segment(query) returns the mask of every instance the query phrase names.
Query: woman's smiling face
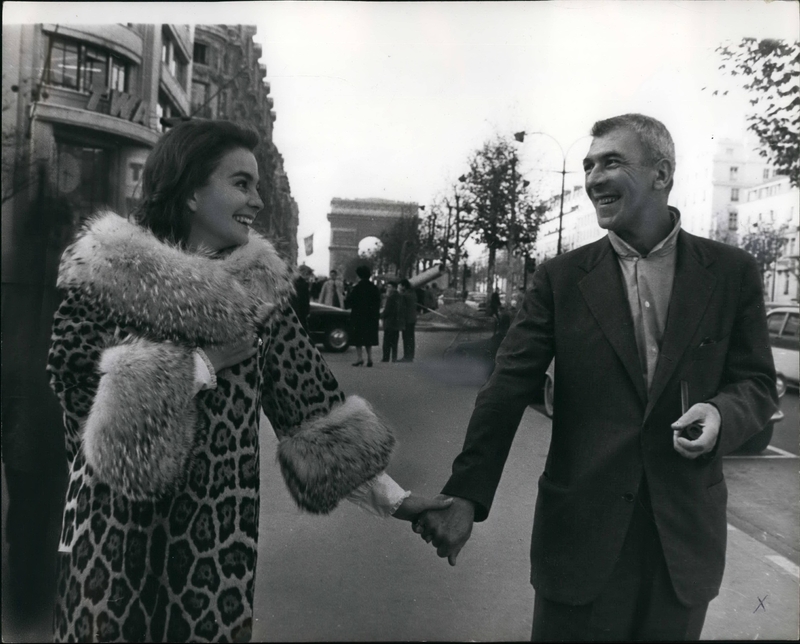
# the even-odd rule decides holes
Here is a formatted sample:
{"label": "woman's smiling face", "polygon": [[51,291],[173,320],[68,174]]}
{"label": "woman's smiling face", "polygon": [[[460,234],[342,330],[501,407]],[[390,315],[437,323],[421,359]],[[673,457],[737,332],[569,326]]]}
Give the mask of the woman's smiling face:
{"label": "woman's smiling face", "polygon": [[249,228],[258,213],[264,205],[258,194],[258,165],[253,153],[244,148],[235,148],[226,153],[210,176],[206,184],[196,189],[188,200],[187,205],[191,212],[191,228],[188,240],[188,246],[193,249],[204,248],[215,251],[246,244],[248,240]]}

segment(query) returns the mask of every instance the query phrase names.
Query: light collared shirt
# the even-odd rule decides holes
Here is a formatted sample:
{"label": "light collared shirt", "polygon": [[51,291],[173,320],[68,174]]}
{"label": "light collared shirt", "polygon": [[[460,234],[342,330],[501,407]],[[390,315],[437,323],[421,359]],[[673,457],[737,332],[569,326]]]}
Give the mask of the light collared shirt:
{"label": "light collared shirt", "polygon": [[657,365],[667,317],[675,273],[677,236],[680,230],[680,214],[677,209],[669,207],[674,225],[670,233],[644,257],[640,253],[612,231],[608,232],[609,241],[617,255],[619,265],[622,273],[633,321],[637,347],[643,376],[649,391]]}

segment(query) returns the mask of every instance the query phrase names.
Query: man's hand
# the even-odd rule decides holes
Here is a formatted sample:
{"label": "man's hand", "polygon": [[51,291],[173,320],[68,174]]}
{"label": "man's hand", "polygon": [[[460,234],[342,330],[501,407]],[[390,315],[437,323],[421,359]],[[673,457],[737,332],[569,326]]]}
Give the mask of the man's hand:
{"label": "man's hand", "polygon": [[[721,423],[721,418],[718,410],[715,406],[708,403],[698,403],[693,406],[675,422],[671,426],[674,431],[673,439],[674,449],[682,456],[689,459],[694,459],[713,450],[717,442]],[[701,430],[701,434],[692,441],[679,435],[683,429],[695,423]]]}
{"label": "man's hand", "polygon": [[412,493],[411,495],[407,497],[397,509],[392,516],[400,520],[413,521],[422,513],[429,511],[439,511],[447,508],[452,504],[453,498],[438,495],[434,498],[430,498]]}
{"label": "man's hand", "polygon": [[[414,532],[421,535],[424,540],[437,548],[437,555],[442,558],[447,557],[451,566],[455,566],[457,556],[470,537],[473,525],[475,510],[473,502],[457,497],[452,497],[452,503],[447,509],[424,512],[413,525]],[[442,495],[435,498],[451,498]]]}

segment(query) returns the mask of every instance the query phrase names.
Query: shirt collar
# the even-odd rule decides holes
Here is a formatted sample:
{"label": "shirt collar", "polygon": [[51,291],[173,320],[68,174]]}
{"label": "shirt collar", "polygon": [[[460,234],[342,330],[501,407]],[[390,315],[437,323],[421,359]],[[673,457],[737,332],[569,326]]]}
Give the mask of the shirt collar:
{"label": "shirt collar", "polygon": [[[673,224],[673,228],[669,234],[654,247],[646,257],[656,257],[668,255],[674,251],[677,243],[677,236],[681,227],[681,217],[678,208],[668,207]],[[610,242],[617,255],[621,258],[640,258],[644,257],[634,248],[613,231],[608,231],[608,237]]]}

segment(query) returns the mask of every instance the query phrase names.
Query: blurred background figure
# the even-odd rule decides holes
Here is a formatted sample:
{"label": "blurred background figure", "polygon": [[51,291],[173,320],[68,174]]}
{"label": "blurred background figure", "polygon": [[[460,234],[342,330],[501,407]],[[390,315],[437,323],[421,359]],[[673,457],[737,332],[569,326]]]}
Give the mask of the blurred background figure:
{"label": "blurred background figure", "polygon": [[345,299],[343,281],[339,279],[337,270],[331,270],[329,278],[322,286],[319,298],[320,303],[339,308],[343,308]]}
{"label": "blurred background figure", "polygon": [[418,298],[415,290],[411,288],[411,285],[408,279],[403,279],[400,283],[399,288],[399,292],[403,300],[403,304],[404,324],[402,329],[403,349],[403,358],[399,361],[404,362],[413,362],[415,351],[415,330],[417,315]]}
{"label": "blurred background figure", "polygon": [[386,286],[386,300],[381,316],[383,320],[384,335],[383,338],[383,355],[382,362],[387,362],[391,359],[392,362],[397,362],[397,357],[399,336],[405,325],[404,299],[398,291],[396,282],[388,282]]}
{"label": "blurred background figure", "polygon": [[295,293],[291,300],[291,304],[303,327],[308,331],[308,316],[310,311],[311,289],[311,281],[313,278],[313,269],[304,264],[299,267],[297,276],[294,281]]}

